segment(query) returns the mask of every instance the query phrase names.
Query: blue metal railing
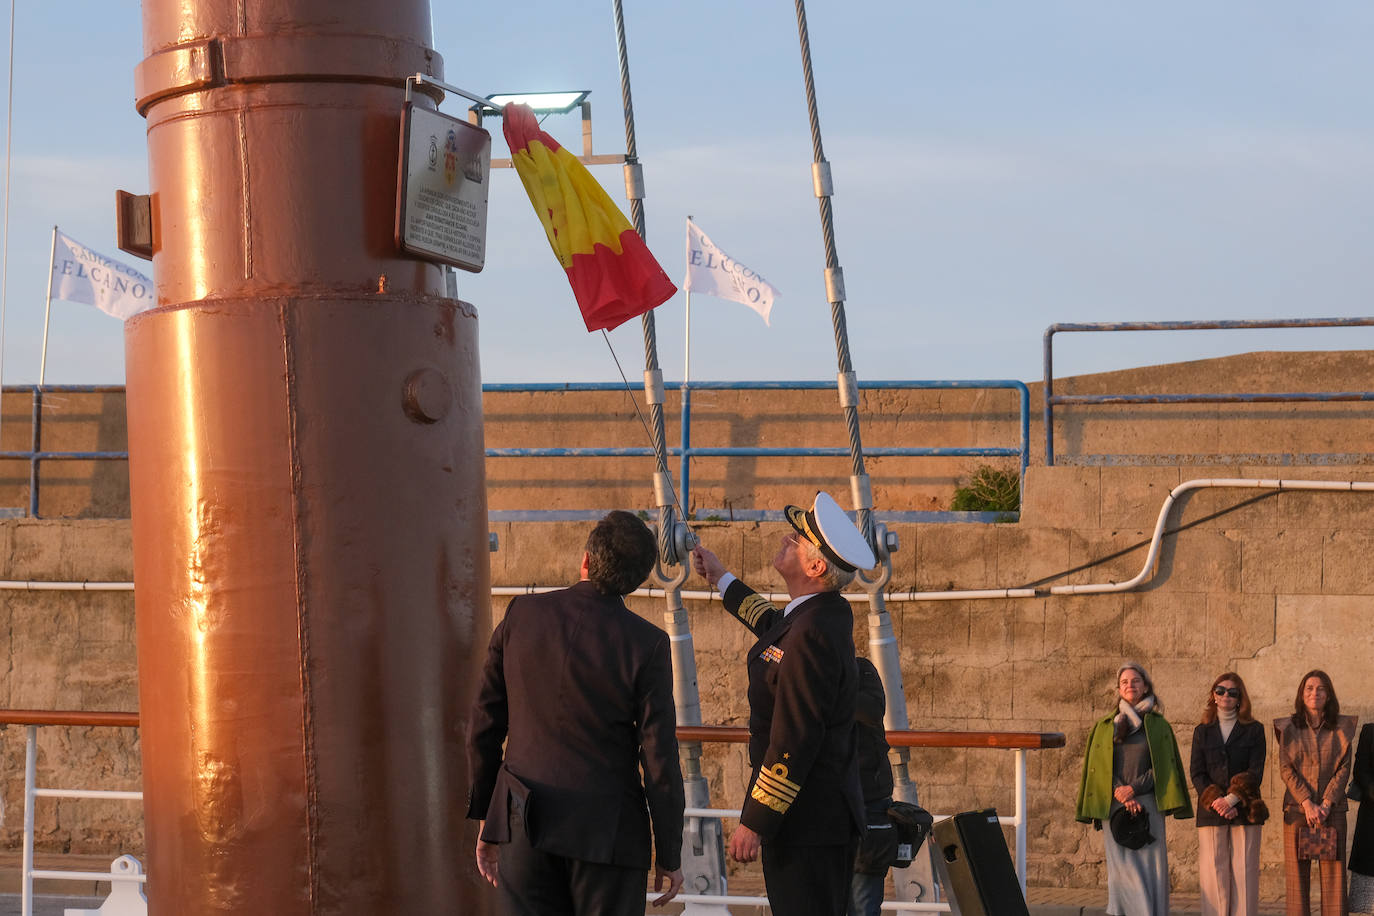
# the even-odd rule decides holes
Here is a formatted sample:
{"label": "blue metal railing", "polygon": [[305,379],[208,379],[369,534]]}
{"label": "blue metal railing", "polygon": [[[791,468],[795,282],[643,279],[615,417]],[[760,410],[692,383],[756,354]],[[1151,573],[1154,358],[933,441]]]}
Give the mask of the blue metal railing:
{"label": "blue metal railing", "polygon": [[[771,381],[707,382],[674,385],[681,393],[681,447],[669,449],[669,454],[680,458],[679,492],[683,507],[689,505],[691,458],[733,457],[850,457],[848,447],[692,447],[691,442],[691,392],[698,391],[836,390],[835,381]],[[1019,444],[1015,447],[865,447],[864,454],[870,457],[1017,457],[1023,476],[1029,459],[1029,393],[1025,384],[1016,380],[911,380],[860,382],[860,390],[971,390],[1008,389],[1018,392]],[[0,452],[0,459],[28,461],[30,466],[29,517],[39,517],[39,466],[46,461],[97,460],[128,460],[128,451],[41,451],[43,396],[50,394],[85,393],[124,393],[122,386],[68,385],[5,386],[8,393],[28,392],[32,397],[31,448],[22,452]],[[651,457],[655,454],[650,446],[624,447],[487,448],[486,457],[578,458],[599,457]],[[522,393],[600,391],[625,391],[623,383],[492,383],[483,385],[483,391]],[[523,520],[561,514],[531,511],[515,513]]]}
{"label": "blue metal railing", "polygon": [[[665,389],[677,388],[681,395],[681,446],[668,449],[669,454],[680,458],[679,497],[684,511],[690,504],[690,459],[700,457],[850,457],[848,447],[692,447],[691,442],[691,395],[693,391],[818,390],[836,390],[834,381],[747,381],[733,382],[707,381],[674,384],[665,382]],[[1012,447],[864,447],[864,455],[870,457],[1018,457],[1022,477],[1029,460],[1029,394],[1026,384],[1017,380],[898,380],[859,382],[860,390],[968,390],[1008,389],[1018,392],[1019,446]],[[655,451],[650,446],[630,447],[487,448],[487,457],[538,457],[547,458],[580,457],[652,457]],[[483,385],[483,391],[519,393],[542,392],[626,391],[623,383],[571,383],[496,383]],[[520,513],[521,519],[527,519],[536,513]]]}
{"label": "blue metal railing", "polygon": [[1249,393],[1054,395],[1053,390],[1053,334],[1067,332],[1169,331],[1365,327],[1374,326],[1374,317],[1298,319],[1071,323],[1054,323],[1045,330],[1043,342],[1045,464],[1052,467],[1055,463],[1053,413],[1054,405],[1124,404],[1238,403],[1374,401],[1374,391]]}
{"label": "blue metal railing", "polygon": [[124,393],[124,386],[92,385],[29,385],[25,386],[4,386],[3,393],[28,393],[32,396],[30,449],[22,452],[0,452],[0,460],[27,460],[29,464],[29,517],[38,518],[40,487],[39,467],[43,461],[77,461],[128,460],[128,451],[99,451],[85,452],[41,450],[42,411],[44,394],[96,393]]}

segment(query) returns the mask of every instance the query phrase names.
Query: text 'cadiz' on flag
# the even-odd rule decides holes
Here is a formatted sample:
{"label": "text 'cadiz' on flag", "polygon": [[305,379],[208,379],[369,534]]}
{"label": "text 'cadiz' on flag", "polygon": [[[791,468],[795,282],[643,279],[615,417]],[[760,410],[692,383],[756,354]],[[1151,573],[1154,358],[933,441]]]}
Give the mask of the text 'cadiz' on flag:
{"label": "text 'cadiz' on flag", "polygon": [[57,230],[55,235],[52,265],[52,298],[92,305],[121,320],[125,320],[155,305],[154,285],[151,279],[127,266],[86,247]]}

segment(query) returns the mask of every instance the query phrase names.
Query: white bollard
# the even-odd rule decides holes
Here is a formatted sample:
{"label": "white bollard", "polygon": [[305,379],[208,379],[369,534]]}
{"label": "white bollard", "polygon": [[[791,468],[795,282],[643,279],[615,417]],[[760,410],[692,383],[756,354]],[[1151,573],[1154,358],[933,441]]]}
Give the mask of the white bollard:
{"label": "white bollard", "polygon": [[63,916],[147,916],[147,900],[142,884],[138,879],[142,874],[142,865],[135,857],[124,855],[111,862],[111,892],[101,906],[95,909],[66,908]]}

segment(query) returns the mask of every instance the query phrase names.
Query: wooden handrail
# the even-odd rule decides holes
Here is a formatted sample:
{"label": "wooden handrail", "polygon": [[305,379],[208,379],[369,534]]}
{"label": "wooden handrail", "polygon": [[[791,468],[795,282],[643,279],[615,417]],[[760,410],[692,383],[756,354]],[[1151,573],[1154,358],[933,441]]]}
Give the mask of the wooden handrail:
{"label": "wooden handrail", "polygon": [[[1065,747],[1064,733],[968,731],[924,731],[890,731],[886,732],[889,745],[895,747],[944,748],[1047,749]],[[82,726],[138,727],[139,715],[135,712],[105,712],[58,710],[0,710],[0,725]],[[749,735],[747,728],[718,726],[683,726],[676,729],[678,740],[720,743],[748,743]]]}
{"label": "wooden handrail", "polygon": [[[1066,741],[1062,733],[964,731],[887,731],[888,745],[895,747],[1028,749],[1064,748]],[[745,727],[682,726],[677,729],[678,740],[729,743],[747,743],[750,734]]]}
{"label": "wooden handrail", "polygon": [[0,710],[0,725],[75,726],[94,726],[137,727],[139,723],[139,713],[110,711],[111,712],[59,710]]}

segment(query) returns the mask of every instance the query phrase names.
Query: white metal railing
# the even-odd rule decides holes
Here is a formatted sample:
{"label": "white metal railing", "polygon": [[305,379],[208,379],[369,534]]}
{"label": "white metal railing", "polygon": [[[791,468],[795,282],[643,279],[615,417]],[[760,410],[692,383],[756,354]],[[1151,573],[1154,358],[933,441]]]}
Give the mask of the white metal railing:
{"label": "white metal railing", "polygon": [[[1026,766],[1028,750],[1064,747],[1064,735],[1054,733],[894,731],[887,734],[889,744],[894,747],[931,747],[1012,750],[1014,755],[1014,797],[1015,813],[1010,817],[999,816],[999,824],[1012,826],[1014,831],[1013,862],[1023,896],[1026,892],[1027,872],[1026,854],[1028,814]],[[673,902],[685,904],[683,916],[716,916],[729,906],[767,906],[767,898],[762,896],[679,894]],[[747,729],[737,728],[679,727],[679,739],[686,740],[740,742],[747,739]],[[948,912],[953,909],[947,901],[922,902],[884,899],[882,909],[900,912]],[[715,808],[687,808],[684,813],[689,818],[711,818],[738,819],[741,809]],[[952,815],[934,815],[937,821],[946,819]],[[654,900],[658,894],[648,893],[645,900]]]}
{"label": "white metal railing", "polygon": [[[8,710],[0,712],[0,724],[22,724],[26,729],[21,916],[33,916],[33,879],[84,881],[111,881],[113,889],[109,903],[120,903],[112,914],[108,906],[100,911],[108,916],[144,916],[147,904],[141,893],[129,894],[119,884],[136,887],[147,882],[136,859],[126,856],[116,860],[110,872],[34,869],[35,824],[34,809],[37,798],[97,799],[143,801],[142,791],[80,789],[41,787],[36,784],[38,729],[43,726],[96,726],[137,727],[138,714]],[[999,822],[1014,829],[1014,866],[1023,895],[1026,889],[1026,856],[1028,813],[1026,767],[1028,750],[1064,747],[1064,735],[1057,733],[910,731],[892,731],[887,736],[892,747],[927,748],[997,749],[1014,752],[1014,814],[1010,817],[999,816]],[[674,901],[685,905],[683,916],[704,916],[724,913],[727,906],[767,906],[766,896],[679,894]],[[689,726],[677,729],[680,741],[741,743],[748,740],[746,728]],[[882,909],[901,912],[949,912],[950,903],[885,900]],[[737,820],[741,809],[689,807],[683,813],[689,818],[717,818]],[[951,815],[935,815],[937,822]],[[646,902],[659,895],[648,893]]]}
{"label": "white metal railing", "polygon": [[37,730],[44,725],[77,726],[82,725],[132,727],[137,725],[137,715],[126,713],[83,713],[7,711],[0,724],[23,724],[26,728],[22,859],[21,916],[33,916],[33,883],[35,879],[74,881],[108,881],[112,883],[111,902],[118,904],[116,909],[105,908],[101,911],[111,916],[142,916],[147,913],[142,894],[118,893],[120,883],[140,885],[147,881],[137,860],[126,856],[116,860],[110,871],[100,872],[69,870],[35,869],[34,864],[35,826],[35,803],[38,798],[94,799],[142,801],[144,793],[137,791],[57,788],[37,786]]}

